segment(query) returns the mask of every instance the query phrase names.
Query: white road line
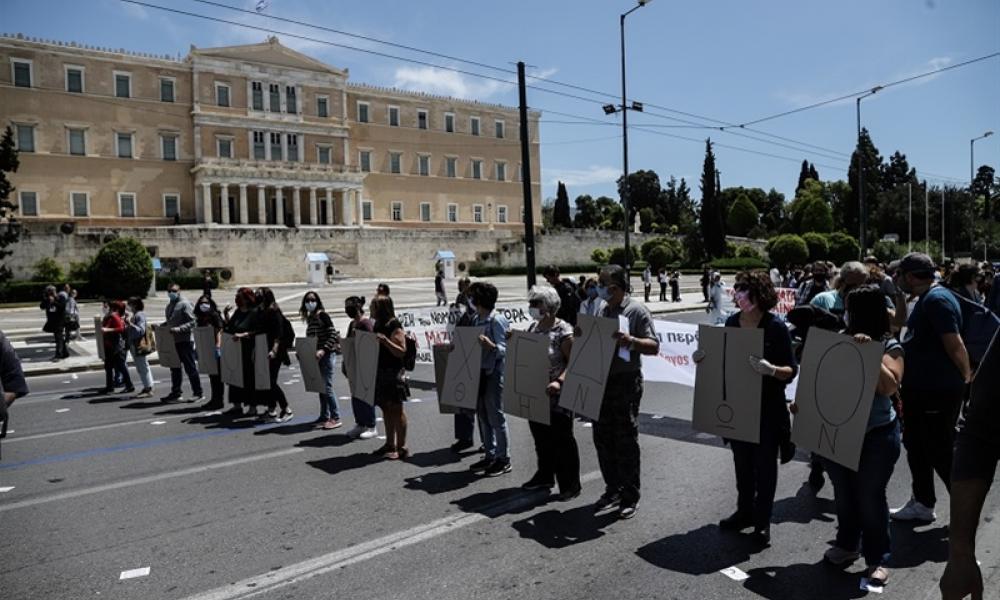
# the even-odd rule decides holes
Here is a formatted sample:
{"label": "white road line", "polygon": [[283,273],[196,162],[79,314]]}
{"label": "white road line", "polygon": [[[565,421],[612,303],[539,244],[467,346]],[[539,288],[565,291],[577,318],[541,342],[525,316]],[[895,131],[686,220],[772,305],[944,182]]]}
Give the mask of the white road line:
{"label": "white road line", "polygon": [[[5,439],[4,444],[61,436],[95,431],[133,425],[146,424],[150,422],[149,418],[137,420],[86,427],[74,429],[52,432],[29,435],[22,437],[16,437]],[[166,421],[184,418],[179,416],[177,417],[166,417],[162,420]],[[185,415],[188,416],[197,416],[195,415]]]}
{"label": "white road line", "polygon": [[68,408],[62,408],[54,410],[57,413],[63,413],[68,412],[71,410]]}
{"label": "white road line", "polygon": [[131,479],[123,481],[34,498],[8,504],[0,505],[1,512],[64,500],[165,480],[243,464],[303,452],[305,448],[291,448],[283,450],[248,456],[236,459]]}
{"label": "white road line", "polygon": [[0,493],[3,493],[8,492],[16,488],[14,487],[16,486],[9,486],[5,487],[0,487]]}
{"label": "white road line", "polygon": [[120,572],[119,580],[124,580],[133,578],[142,577],[149,575],[150,571],[150,567],[142,567],[144,568],[133,569]]}
{"label": "white road line", "polygon": [[[412,545],[425,541],[492,518],[498,515],[518,509],[538,500],[538,495],[534,493],[524,493],[510,499],[480,507],[476,513],[460,513],[446,517],[402,531],[278,569],[199,594],[190,596],[184,600],[237,600],[255,597],[291,585]],[[600,472],[594,471],[581,476],[581,485],[600,478]]]}

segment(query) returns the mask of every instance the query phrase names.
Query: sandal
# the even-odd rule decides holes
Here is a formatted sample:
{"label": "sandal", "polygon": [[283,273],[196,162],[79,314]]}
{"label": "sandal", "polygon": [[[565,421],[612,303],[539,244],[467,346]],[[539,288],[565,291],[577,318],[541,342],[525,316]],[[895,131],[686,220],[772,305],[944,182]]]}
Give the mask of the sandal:
{"label": "sandal", "polygon": [[384,455],[390,452],[394,452],[396,450],[388,444],[386,444],[381,447],[371,452],[371,454],[377,456]]}
{"label": "sandal", "polygon": [[399,460],[401,457],[399,452],[393,450],[386,453],[384,456],[387,460]]}
{"label": "sandal", "polygon": [[883,566],[879,565],[870,568],[868,571],[868,580],[871,585],[883,587],[887,584],[889,576],[889,570]]}
{"label": "sandal", "polygon": [[398,453],[399,459],[403,460],[409,458],[411,454],[409,449],[405,447],[401,447],[400,449],[399,447]]}

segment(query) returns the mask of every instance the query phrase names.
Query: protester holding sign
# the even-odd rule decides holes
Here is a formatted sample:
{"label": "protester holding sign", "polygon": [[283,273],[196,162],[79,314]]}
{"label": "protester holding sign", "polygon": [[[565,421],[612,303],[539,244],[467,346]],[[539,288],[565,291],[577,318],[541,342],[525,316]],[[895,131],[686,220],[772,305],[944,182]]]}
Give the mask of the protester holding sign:
{"label": "protester holding sign", "polygon": [[236,292],[234,302],[237,309],[230,315],[230,306],[224,310],[225,325],[223,332],[239,342],[239,358],[242,368],[242,381],[240,385],[229,382],[229,399],[232,407],[226,414],[234,417],[245,416],[256,416],[256,408],[259,404],[254,389],[253,335],[258,329],[259,310],[253,290],[247,287],[241,287]]}
{"label": "protester holding sign", "polygon": [[287,399],[278,381],[278,375],[282,365],[290,365],[289,352],[291,343],[287,336],[290,327],[277,302],[272,289],[268,287],[258,289],[257,296],[260,307],[259,318],[260,332],[266,335],[269,387],[258,392],[266,401],[269,410],[260,419],[275,423],[282,423],[291,420],[294,416]]}
{"label": "protester holding sign", "polygon": [[377,373],[375,381],[375,404],[382,409],[386,431],[386,444],[372,453],[378,455],[383,455],[390,460],[406,459],[410,453],[406,446],[407,420],[403,407],[406,396],[405,385],[402,380],[403,368],[403,359],[406,349],[405,332],[395,313],[393,302],[389,296],[377,296],[371,303],[371,311],[375,320],[374,329],[379,345]]}
{"label": "protester holding sign", "polygon": [[152,339],[150,326],[145,313],[143,300],[137,296],[132,296],[127,302],[131,315],[127,321],[127,328],[126,335],[128,342],[128,348],[131,352],[136,370],[143,387],[135,398],[147,398],[152,397],[154,384],[152,374],[148,362],[148,354],[153,351],[149,342]]}
{"label": "protester holding sign", "polygon": [[[451,452],[459,453],[474,446],[475,412],[457,408],[454,417],[454,433],[456,441],[451,446]],[[471,282],[468,277],[463,277],[458,280],[458,294],[451,308],[460,315],[454,326],[459,327],[471,326],[475,315],[473,310],[470,306],[468,292]]]}
{"label": "protester holding sign", "polygon": [[577,497],[581,491],[579,450],[574,436],[572,415],[558,407],[558,400],[566,374],[566,370],[573,343],[573,326],[555,316],[560,308],[560,298],[555,289],[547,286],[534,286],[528,294],[529,310],[535,320],[529,327],[528,332],[545,335],[548,339],[549,381],[546,391],[551,399],[550,425],[529,421],[529,427],[534,441],[539,470],[521,487],[530,490],[551,488],[558,481],[560,493],[559,499],[564,501]]}
{"label": "protester holding sign", "polygon": [[[352,395],[352,410],[356,424],[347,434],[349,438],[362,439],[370,439],[377,436],[375,407]],[[345,338],[352,338],[355,331],[373,332],[374,324],[370,319],[366,318],[364,309],[365,297],[352,296],[345,299],[345,312],[350,319]],[[342,371],[346,377],[346,361],[342,361]]]}
{"label": "protester holding sign", "polygon": [[[198,327],[212,327],[215,342],[210,354],[203,352],[199,357],[199,363],[213,361],[219,366],[221,355],[221,338],[224,322],[216,304],[209,295],[202,295],[198,300],[195,306],[196,323]],[[224,385],[222,381],[220,368],[217,366],[214,374],[209,375],[211,394],[209,402],[202,407],[206,410],[218,410],[224,407]]]}
{"label": "protester holding sign", "polygon": [[[325,391],[319,394],[320,406],[320,414],[315,423],[318,428],[329,430],[341,427],[339,407],[333,385],[335,362],[335,356],[339,349],[339,334],[334,326],[331,318],[325,311],[321,300],[316,292],[310,291],[303,296],[299,311],[300,317],[307,322],[306,336],[317,338],[315,358],[319,365]],[[300,357],[301,360],[311,357]]]}
{"label": "protester holding sign", "polygon": [[113,300],[108,303],[110,309],[101,324],[104,343],[104,367],[106,375],[106,385],[99,393],[106,394],[114,393],[115,383],[115,374],[119,375],[125,386],[124,393],[132,393],[134,389],[126,364],[127,353],[125,336],[126,332],[125,303],[119,300]]}
{"label": "protester holding sign", "polygon": [[[842,316],[845,312],[845,298],[852,290],[862,285],[868,280],[869,272],[862,263],[855,261],[850,261],[843,264],[834,285],[834,289],[821,292],[816,295],[810,300],[809,304],[816,306],[838,316]],[[883,309],[887,308],[884,300]]]}
{"label": "protester holding sign", "polygon": [[594,505],[597,512],[617,506],[619,519],[629,519],[635,516],[640,495],[640,451],[638,443],[638,413],[643,391],[643,381],[640,355],[656,355],[659,350],[659,342],[654,329],[651,314],[645,306],[631,298],[628,292],[629,286],[624,268],[618,265],[609,265],[601,269],[599,280],[599,296],[608,303],[600,316],[620,320],[623,316],[627,323],[627,331],[615,331],[618,350],[612,359],[609,374],[604,391],[599,419],[592,427],[601,472],[606,486],[605,492]]}
{"label": "protester holding sign", "polygon": [[[770,544],[770,523],[777,482],[777,462],[781,447],[789,448],[790,419],[785,399],[785,385],[797,375],[797,365],[793,354],[790,335],[787,328],[778,316],[769,311],[777,305],[777,295],[768,274],[761,271],[737,274],[735,289],[735,301],[740,310],[727,319],[725,327],[759,328],[764,330],[764,357],[748,356],[752,368],[763,377],[761,405],[759,444],[735,440],[729,442],[733,452],[738,496],[736,512],[718,523],[721,529],[737,531],[753,526],[753,540],[762,547]],[[706,357],[696,352],[695,361],[699,362]]]}
{"label": "protester holding sign", "polygon": [[471,470],[492,477],[511,472],[508,426],[502,405],[507,333],[510,327],[509,322],[505,317],[494,310],[498,296],[498,290],[494,285],[484,282],[475,282],[469,288],[470,302],[477,312],[472,325],[484,328],[478,339],[482,348],[477,406],[476,412],[480,430],[480,437],[485,449],[485,457],[470,466]]}

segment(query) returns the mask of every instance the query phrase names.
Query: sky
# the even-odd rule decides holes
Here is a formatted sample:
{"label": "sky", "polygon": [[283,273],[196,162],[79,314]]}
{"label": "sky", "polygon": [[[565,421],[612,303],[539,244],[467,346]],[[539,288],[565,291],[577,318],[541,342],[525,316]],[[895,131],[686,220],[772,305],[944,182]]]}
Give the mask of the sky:
{"label": "sky", "polygon": [[[844,179],[856,137],[855,102],[851,99],[751,126],[758,131],[718,131],[719,122],[736,125],[1000,51],[1000,3],[995,0],[654,0],[631,14],[626,21],[628,98],[645,103],[645,113],[629,112],[629,169],[654,169],[665,184],[669,176],[686,179],[697,199],[706,137],[712,137],[723,186],[775,188],[792,199],[802,159],[813,162],[823,180]],[[458,0],[409,1],[265,0],[264,13],[494,66],[497,70],[415,53],[306,26],[284,23],[191,0],[142,0],[149,3],[228,20],[260,30],[177,14],[115,0],[3,0],[2,31],[143,52],[186,55],[190,46],[208,47],[261,42],[271,30],[286,45],[332,65],[349,69],[352,82],[395,87],[517,106],[516,86],[447,69],[457,69],[512,81],[514,65],[519,59],[529,65],[528,105],[542,112],[541,151],[543,197],[554,197],[557,180],[566,183],[571,199],[580,194],[617,196],[615,181],[622,173],[621,116],[605,116],[601,105],[620,100],[619,15],[637,4],[628,0],[508,0],[501,2]],[[991,129],[998,134],[975,143],[976,164],[989,164],[1000,172],[1000,61],[998,57],[886,89],[862,102],[862,120],[884,158],[899,149],[929,182],[963,185],[969,178],[969,141]],[[327,41],[436,64],[440,69],[331,45]],[[216,0],[252,11],[259,0]],[[608,94],[604,97],[557,84],[569,84]]]}

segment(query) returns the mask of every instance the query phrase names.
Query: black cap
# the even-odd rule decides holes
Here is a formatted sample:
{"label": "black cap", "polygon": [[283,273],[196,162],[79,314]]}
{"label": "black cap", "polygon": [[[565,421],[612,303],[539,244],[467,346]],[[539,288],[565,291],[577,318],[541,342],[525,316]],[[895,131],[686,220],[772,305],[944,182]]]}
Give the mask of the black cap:
{"label": "black cap", "polygon": [[904,256],[899,263],[898,269],[901,273],[928,274],[935,272],[936,266],[932,259],[926,254],[917,252],[913,252]]}
{"label": "black cap", "polygon": [[901,260],[896,259],[888,264],[886,269],[887,273],[894,273],[900,268]]}

